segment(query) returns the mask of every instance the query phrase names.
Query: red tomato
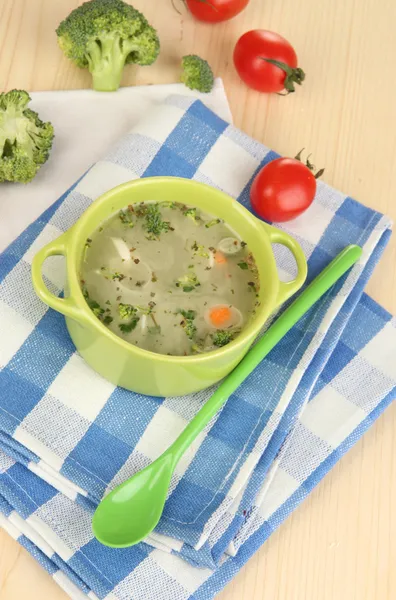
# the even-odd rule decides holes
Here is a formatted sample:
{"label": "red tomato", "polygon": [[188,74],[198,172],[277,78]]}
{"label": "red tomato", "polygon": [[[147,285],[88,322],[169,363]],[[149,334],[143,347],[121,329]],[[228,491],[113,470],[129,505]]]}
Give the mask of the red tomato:
{"label": "red tomato", "polygon": [[302,213],[312,204],[316,191],[316,178],[309,168],[297,159],[287,158],[280,158],[272,161],[263,167],[256,176],[250,190],[250,196],[251,204],[255,212],[266,221],[281,222],[293,219]]}
{"label": "red tomato", "polygon": [[288,41],[276,33],[264,30],[252,30],[241,36],[234,49],[234,63],[237,71],[241,78],[249,87],[262,92],[280,92],[285,89],[289,93],[294,91],[295,84],[301,85],[305,77],[304,71],[297,67],[297,56],[293,48]]}
{"label": "red tomato", "polygon": [[214,23],[224,21],[232,18],[241,12],[246,7],[250,0],[186,0],[186,3],[190,11],[198,20]]}

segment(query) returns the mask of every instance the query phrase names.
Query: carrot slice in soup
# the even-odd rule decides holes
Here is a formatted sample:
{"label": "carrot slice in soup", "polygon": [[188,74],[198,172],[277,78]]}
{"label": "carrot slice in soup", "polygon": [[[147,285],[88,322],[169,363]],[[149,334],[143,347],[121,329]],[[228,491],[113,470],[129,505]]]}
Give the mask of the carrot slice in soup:
{"label": "carrot slice in soup", "polygon": [[216,251],[214,255],[214,259],[216,264],[221,265],[225,264],[227,261],[226,257],[225,256],[222,252],[218,251]]}
{"label": "carrot slice in soup", "polygon": [[231,320],[232,314],[231,310],[227,307],[215,307],[210,310],[209,317],[212,324],[216,327],[220,327]]}

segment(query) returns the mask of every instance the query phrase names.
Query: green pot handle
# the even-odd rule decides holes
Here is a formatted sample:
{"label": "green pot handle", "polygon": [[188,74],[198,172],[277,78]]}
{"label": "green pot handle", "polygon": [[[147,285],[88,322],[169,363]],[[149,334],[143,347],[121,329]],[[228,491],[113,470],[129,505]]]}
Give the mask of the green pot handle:
{"label": "green pot handle", "polygon": [[62,255],[67,261],[67,239],[70,232],[67,232],[45,246],[34,256],[32,263],[32,280],[35,291],[39,298],[46,304],[53,309],[79,322],[87,323],[88,319],[83,309],[79,307],[72,297],[60,298],[51,293],[48,289],[44,281],[42,271],[42,266],[46,259],[52,256]]}
{"label": "green pot handle", "polygon": [[276,300],[276,307],[278,307],[292,296],[296,292],[300,289],[305,281],[307,274],[307,263],[306,258],[300,245],[290,236],[284,232],[261,221],[260,223],[265,229],[270,239],[270,243],[278,243],[283,245],[291,251],[297,264],[297,275],[294,280],[287,282],[280,281],[278,296]]}

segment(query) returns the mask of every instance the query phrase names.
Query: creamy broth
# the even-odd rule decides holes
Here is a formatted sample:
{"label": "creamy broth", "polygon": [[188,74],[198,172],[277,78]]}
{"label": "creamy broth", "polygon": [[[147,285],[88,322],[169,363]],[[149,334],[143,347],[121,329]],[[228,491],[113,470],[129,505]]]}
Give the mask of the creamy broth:
{"label": "creamy broth", "polygon": [[191,355],[218,349],[233,340],[251,319],[259,305],[258,295],[259,279],[254,259],[247,246],[225,222],[198,209],[177,203],[146,202],[129,206],[112,216],[87,239],[81,271],[81,285],[87,303],[100,321],[118,336],[139,347],[156,353],[172,355]]}

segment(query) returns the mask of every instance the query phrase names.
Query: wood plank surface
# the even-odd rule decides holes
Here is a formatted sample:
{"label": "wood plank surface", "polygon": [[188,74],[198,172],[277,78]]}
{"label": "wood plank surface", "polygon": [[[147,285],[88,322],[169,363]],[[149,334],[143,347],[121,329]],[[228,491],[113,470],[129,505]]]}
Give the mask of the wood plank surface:
{"label": "wood plank surface", "polygon": [[[175,11],[170,0],[135,0],[134,4],[158,30],[162,44],[161,56],[153,66],[139,69],[127,67],[122,85],[174,82],[178,80],[180,56],[194,52],[208,59],[216,74],[223,78],[236,125],[277,151],[291,156],[303,146],[312,152],[317,165],[326,167],[324,180],[372,207],[396,218],[396,80],[394,76],[396,49],[396,0],[252,0],[246,10],[232,21],[214,26],[196,22],[179,0],[174,0],[182,14]],[[222,600],[394,600],[396,596],[396,413],[395,404],[380,419],[252,559],[218,597]],[[54,31],[59,22],[79,3],[75,0],[0,0],[0,91],[16,88],[35,90],[76,89],[90,87],[90,75],[72,65],[58,49]],[[234,43],[242,33],[253,28],[264,28],[279,32],[294,45],[307,76],[305,84],[289,97],[269,96],[250,91],[239,79],[231,62]],[[55,583],[12,538],[0,530],[0,600],[61,600],[67,597]],[[396,313],[396,244],[393,238],[369,285],[368,292],[389,310]]]}

